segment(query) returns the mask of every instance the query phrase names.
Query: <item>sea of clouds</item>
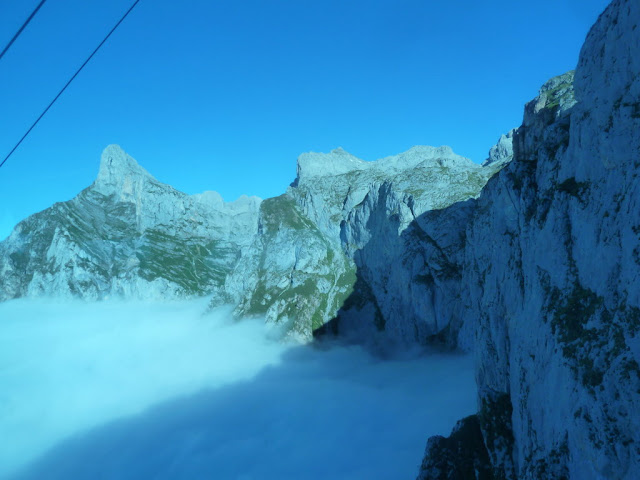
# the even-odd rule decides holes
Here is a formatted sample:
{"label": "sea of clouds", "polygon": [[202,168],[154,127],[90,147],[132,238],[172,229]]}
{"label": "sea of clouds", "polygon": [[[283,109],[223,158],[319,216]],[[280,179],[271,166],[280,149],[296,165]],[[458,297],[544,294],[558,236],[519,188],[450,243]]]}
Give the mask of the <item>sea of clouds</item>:
{"label": "sea of clouds", "polygon": [[381,358],[360,347],[325,343],[320,346],[285,345],[278,341],[278,332],[258,320],[232,321],[226,308],[204,315],[205,302],[161,303],[78,303],[18,300],[0,304],[0,478],[5,479],[301,479],[366,479],[415,478],[428,435],[447,435],[457,419],[475,411],[475,392],[471,360],[465,356],[424,351],[399,351]]}

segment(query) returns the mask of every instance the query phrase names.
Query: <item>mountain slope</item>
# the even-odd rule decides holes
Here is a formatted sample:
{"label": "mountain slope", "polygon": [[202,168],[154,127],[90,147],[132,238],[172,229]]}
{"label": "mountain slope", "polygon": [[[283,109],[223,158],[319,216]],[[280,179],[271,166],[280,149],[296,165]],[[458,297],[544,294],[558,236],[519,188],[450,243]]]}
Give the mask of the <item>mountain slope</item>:
{"label": "mountain slope", "polygon": [[96,182],[72,200],[57,204],[20,222],[8,239],[0,244],[0,300],[28,296],[73,296],[91,299],[101,299],[112,295],[149,298],[202,295],[221,283],[248,242],[248,238],[257,226],[259,199],[246,197],[226,205],[215,192],[189,196],[157,181],[116,145],[105,148]]}

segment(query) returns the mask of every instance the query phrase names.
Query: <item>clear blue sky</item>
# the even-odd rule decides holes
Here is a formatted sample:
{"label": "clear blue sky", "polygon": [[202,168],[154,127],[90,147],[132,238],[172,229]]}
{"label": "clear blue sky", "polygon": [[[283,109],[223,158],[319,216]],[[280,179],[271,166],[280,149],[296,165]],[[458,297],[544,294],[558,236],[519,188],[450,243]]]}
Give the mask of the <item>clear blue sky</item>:
{"label": "clear blue sky", "polygon": [[[58,201],[70,199],[94,180],[103,147],[117,142],[160,180],[188,193],[217,189],[229,201],[244,193],[265,198],[280,194],[295,177],[295,160],[302,151],[327,151],[339,146],[368,161],[406,150],[415,144],[451,145],[455,151],[480,163],[500,135],[521,123],[523,106],[548,78],[574,68],[586,33],[609,0],[485,0],[427,1],[423,0],[285,1],[143,0],[0,171],[0,238],[4,238],[17,221]],[[27,128],[128,7],[132,0],[49,0],[0,63],[0,157],[4,157]],[[3,0],[0,4],[0,47],[5,45],[39,0]]]}

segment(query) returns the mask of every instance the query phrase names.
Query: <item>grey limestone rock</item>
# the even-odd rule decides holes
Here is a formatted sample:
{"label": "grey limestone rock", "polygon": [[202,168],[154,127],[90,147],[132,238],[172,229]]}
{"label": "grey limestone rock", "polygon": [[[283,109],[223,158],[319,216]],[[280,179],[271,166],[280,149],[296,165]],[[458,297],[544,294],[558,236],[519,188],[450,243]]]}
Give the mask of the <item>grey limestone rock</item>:
{"label": "grey limestone rock", "polygon": [[[288,325],[288,335],[303,340],[310,340],[313,333],[329,322],[343,334],[361,341],[381,329],[391,341],[424,343],[453,325],[447,339],[455,342],[461,327],[461,316],[447,315],[454,305],[444,305],[440,287],[456,277],[456,255],[461,251],[457,232],[463,231],[470,212],[468,205],[463,202],[459,210],[447,210],[445,214],[420,217],[427,212],[477,197],[483,185],[500,167],[482,167],[456,154],[448,147],[417,147],[398,155],[384,158],[374,162],[365,162],[339,148],[329,153],[305,153],[298,158],[297,179],[283,196],[262,202],[258,231],[248,254],[241,259],[213,299],[212,305],[230,302],[236,305],[236,316],[265,315],[268,321]],[[430,234],[432,243],[422,242]]]}
{"label": "grey limestone rock", "polygon": [[425,452],[425,456],[418,475],[417,480],[493,480],[491,465],[480,427],[480,424],[476,415],[472,415],[461,420],[457,423],[449,437],[436,436],[429,439]]}
{"label": "grey limestone rock", "polygon": [[501,136],[496,145],[491,148],[489,152],[489,156],[482,165],[484,166],[495,165],[493,166],[503,165],[511,161],[513,157],[513,136],[516,129],[513,129],[506,134]]}
{"label": "grey limestone rock", "polygon": [[104,149],[98,175],[94,183],[70,201],[59,203],[20,222],[9,237],[0,244],[0,300],[29,296],[70,296],[96,300],[114,296],[145,298],[173,298],[205,294],[215,286],[221,284],[243,250],[248,247],[251,234],[257,227],[260,199],[246,197],[232,203],[224,203],[215,192],[189,196],[157,181],[118,146],[112,145]]}
{"label": "grey limestone rock", "polygon": [[526,105],[523,123],[513,134],[513,160],[488,182],[479,199],[467,231],[462,275],[466,286],[462,292],[463,324],[474,326],[481,427],[496,479],[636,479],[640,470],[640,257],[640,42],[640,3],[630,0],[614,0],[602,14],[585,41],[576,71],[552,79],[543,86],[538,97]]}

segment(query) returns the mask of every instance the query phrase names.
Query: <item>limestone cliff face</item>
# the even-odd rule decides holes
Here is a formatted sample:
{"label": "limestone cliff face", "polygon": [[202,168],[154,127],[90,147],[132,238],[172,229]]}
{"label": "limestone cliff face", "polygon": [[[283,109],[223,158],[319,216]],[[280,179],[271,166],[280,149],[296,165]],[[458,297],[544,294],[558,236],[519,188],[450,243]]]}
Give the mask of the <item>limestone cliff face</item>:
{"label": "limestone cliff face", "polygon": [[336,322],[341,335],[368,337],[372,330],[384,330],[387,340],[424,343],[444,331],[449,340],[455,342],[462,325],[457,302],[451,302],[451,289],[458,289],[464,229],[471,213],[470,204],[488,180],[504,163],[482,167],[456,154],[448,147],[431,147],[419,146],[401,154],[370,162],[364,162],[339,149],[327,154],[305,154],[299,158],[297,179],[287,193],[330,241],[338,244],[354,270],[356,282],[352,293],[337,313]]}
{"label": "limestone cliff face", "polygon": [[[454,343],[461,328],[461,317],[457,314],[454,328],[448,329],[455,304],[445,303],[446,294],[440,291],[459,276],[460,240],[470,209],[466,203],[441,215],[434,211],[477,196],[486,182],[501,166],[482,167],[453,153],[449,147],[415,147],[405,153],[367,163],[340,149],[325,154],[311,153],[301,155],[298,161],[298,176],[286,194],[262,202],[258,231],[251,246],[213,297],[212,304],[233,303],[238,316],[263,315],[271,322],[289,325],[286,335],[309,341],[314,331],[331,321],[333,329],[359,340],[365,339],[381,329],[390,341],[423,343],[444,330]],[[435,215],[413,222],[425,212],[432,210]]]}
{"label": "limestone cliff face", "polygon": [[8,239],[0,244],[0,300],[29,296],[72,296],[90,299],[102,299],[109,296],[148,298],[168,298],[204,294],[222,282],[250,241],[251,234],[257,227],[260,199],[244,197],[233,203],[224,203],[216,192],[190,196],[157,181],[118,146],[112,145],[105,149],[96,181],[71,201],[59,203],[19,223]]}
{"label": "limestone cliff face", "polygon": [[[615,0],[601,16],[586,39],[576,71],[553,79],[543,86],[539,96],[525,107],[524,124],[513,133],[513,160],[488,183],[480,196],[467,232],[463,273],[463,324],[474,324],[480,425],[496,479],[635,479],[640,471],[640,240],[640,33],[640,3],[630,0]],[[428,475],[419,478],[448,478]]]}
{"label": "limestone cliff face", "polygon": [[235,305],[234,314],[238,317],[261,316],[268,322],[280,325],[286,338],[304,342],[312,339],[313,331],[321,327],[335,315],[343,301],[351,294],[355,278],[354,269],[338,245],[332,242],[303,214],[290,197],[284,195],[262,201],[257,230],[253,236],[251,244],[219,289],[215,290],[211,303],[212,308],[223,304]]}
{"label": "limestone cliff face", "polygon": [[[514,439],[517,428],[514,422],[517,415],[528,410],[528,406],[514,400],[514,388],[527,390],[530,401],[556,408],[557,404],[544,397],[551,392],[568,385],[567,379],[560,377],[549,363],[532,369],[533,362],[557,360],[559,369],[564,360],[554,354],[553,336],[545,322],[549,312],[559,307],[549,304],[550,285],[559,277],[565,278],[569,267],[568,250],[573,243],[572,232],[562,223],[566,217],[564,204],[573,198],[560,185],[557,175],[570,139],[571,109],[574,105],[573,72],[551,80],[541,88],[540,95],[526,106],[524,123],[514,134],[514,159],[489,184],[479,199],[473,220],[468,228],[464,267],[465,289],[463,296],[467,307],[464,321],[476,325],[477,378],[480,396],[481,424],[494,466],[508,478],[514,478],[520,468],[513,449],[519,439]],[[539,456],[527,451],[528,462],[547,461],[554,450],[556,456],[567,451],[565,435],[551,435],[540,443],[546,446]],[[555,411],[552,428],[559,426]],[[550,477],[561,476],[561,472],[549,472]],[[528,419],[525,428],[533,428]],[[511,364],[512,355],[519,357]]]}

